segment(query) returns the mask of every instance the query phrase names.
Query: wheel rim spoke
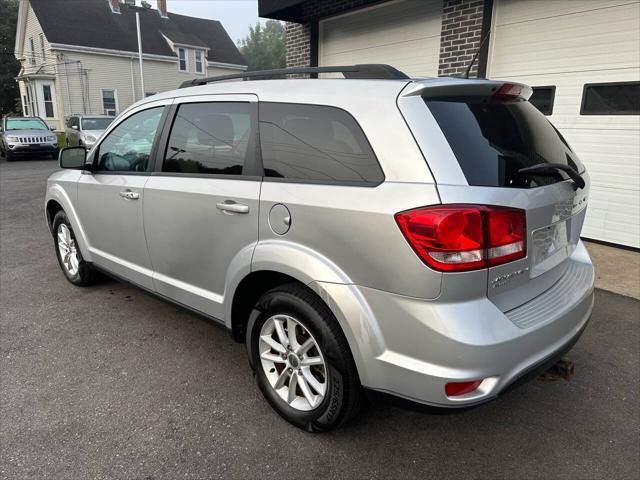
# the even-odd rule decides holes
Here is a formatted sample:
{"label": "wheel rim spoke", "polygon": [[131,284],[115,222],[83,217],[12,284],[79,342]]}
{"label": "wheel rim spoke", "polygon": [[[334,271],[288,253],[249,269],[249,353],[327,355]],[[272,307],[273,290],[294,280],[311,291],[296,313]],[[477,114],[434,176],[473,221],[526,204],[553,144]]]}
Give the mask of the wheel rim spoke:
{"label": "wheel rim spoke", "polygon": [[297,384],[298,384],[302,392],[304,397],[307,401],[311,407],[315,407],[316,399],[311,391],[304,377],[302,376],[296,376],[297,380]]}
{"label": "wheel rim spoke", "polygon": [[325,384],[321,383],[314,377],[309,368],[305,367],[305,368],[301,369],[302,375],[303,377],[309,385],[316,393],[320,395],[324,395],[325,391]]}
{"label": "wheel rim spoke", "polygon": [[286,353],[286,348],[280,343],[279,343],[269,335],[263,335],[262,337],[261,335],[261,340],[274,350],[282,354],[282,353]]}
{"label": "wheel rim spoke", "polygon": [[301,356],[305,355],[308,350],[313,346],[315,345],[315,344],[312,338],[308,338],[296,351],[296,354],[300,356]]}
{"label": "wheel rim spoke", "polygon": [[290,376],[288,369],[286,369],[282,371],[282,372],[279,376],[275,384],[274,383],[274,388],[277,390],[283,387]]}
{"label": "wheel rim spoke", "polygon": [[296,351],[300,346],[297,340],[296,335],[296,327],[297,323],[294,319],[289,317],[287,320],[287,328],[289,344],[291,346],[292,350]]}
{"label": "wheel rim spoke", "polygon": [[296,388],[299,381],[299,378],[297,374],[293,374],[295,375],[291,375],[290,381],[287,394],[287,403],[291,404],[292,403],[296,400],[297,396],[296,392],[297,388]]}
{"label": "wheel rim spoke", "polygon": [[307,357],[302,359],[301,365],[304,366],[324,365],[323,359],[320,357]]}
{"label": "wheel rim spoke", "polygon": [[266,352],[261,354],[261,358],[276,363],[286,363],[286,362],[281,356],[268,352]]}
{"label": "wheel rim spoke", "polygon": [[289,346],[289,341],[287,335],[284,330],[284,319],[278,318],[274,318],[275,326],[276,333],[280,342],[285,348],[286,353],[286,346]]}

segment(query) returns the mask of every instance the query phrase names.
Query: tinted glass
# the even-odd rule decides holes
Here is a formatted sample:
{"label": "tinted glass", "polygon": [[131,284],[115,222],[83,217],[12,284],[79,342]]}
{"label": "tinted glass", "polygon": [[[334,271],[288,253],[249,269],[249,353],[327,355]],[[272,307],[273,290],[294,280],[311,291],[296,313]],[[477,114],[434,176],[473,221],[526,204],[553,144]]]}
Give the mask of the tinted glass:
{"label": "tinted glass", "polygon": [[553,106],[555,90],[555,87],[551,86],[547,87],[532,87],[533,92],[531,97],[529,98],[529,102],[536,107],[539,111],[545,115],[552,115],[553,111]]}
{"label": "tinted glass", "polygon": [[152,147],[164,107],[157,107],[134,114],[128,118],[108,134],[100,145],[97,156],[97,171],[119,171],[142,172],[147,170]]}
{"label": "tinted glass", "polygon": [[196,103],[180,105],[172,127],[163,165],[163,172],[240,175],[249,155],[253,155],[251,128],[251,118],[252,106],[248,103]]}
{"label": "tinted glass", "polygon": [[23,119],[17,118],[13,119],[8,119],[6,122],[6,130],[20,130],[24,129],[43,130],[49,130],[46,124],[42,121],[38,119]]}
{"label": "tinted glass", "polygon": [[543,163],[558,163],[571,166],[581,173],[584,169],[562,137],[547,119],[529,102],[497,103],[487,103],[481,100],[453,100],[443,101],[424,100],[434,116],[447,139],[467,180],[470,185],[521,188],[530,188],[557,182],[566,178],[562,172],[552,177],[526,175],[518,173],[518,169]]}
{"label": "tinted glass", "polygon": [[113,118],[82,118],[82,130],[103,130],[107,128],[113,120]]}
{"label": "tinted glass", "polygon": [[640,114],[640,82],[625,82],[625,83],[602,85],[585,85],[583,95],[583,102],[581,112],[584,115],[635,115]]}
{"label": "tinted glass", "polygon": [[260,107],[260,136],[265,176],[302,180],[326,182],[369,183],[380,183],[384,178],[383,173],[361,129],[350,115],[342,110],[332,107],[271,103],[263,103]]}

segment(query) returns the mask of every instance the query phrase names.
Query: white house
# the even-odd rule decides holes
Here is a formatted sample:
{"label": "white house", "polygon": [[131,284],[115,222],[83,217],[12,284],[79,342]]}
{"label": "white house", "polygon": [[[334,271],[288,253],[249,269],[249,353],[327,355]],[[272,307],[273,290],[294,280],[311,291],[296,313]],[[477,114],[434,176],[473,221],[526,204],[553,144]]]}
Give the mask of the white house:
{"label": "white house", "polygon": [[[23,109],[26,115],[40,115],[50,126],[63,130],[65,117],[75,114],[116,114],[144,96],[176,88],[187,79],[238,72],[247,68],[244,59],[220,22],[174,14],[166,10],[166,0],[158,0],[158,10],[136,6],[134,0],[84,0],[80,1],[58,0],[20,0],[15,49],[16,55],[22,66],[18,78]],[[142,91],[138,56],[136,13],[140,13],[144,79],[144,92]]]}

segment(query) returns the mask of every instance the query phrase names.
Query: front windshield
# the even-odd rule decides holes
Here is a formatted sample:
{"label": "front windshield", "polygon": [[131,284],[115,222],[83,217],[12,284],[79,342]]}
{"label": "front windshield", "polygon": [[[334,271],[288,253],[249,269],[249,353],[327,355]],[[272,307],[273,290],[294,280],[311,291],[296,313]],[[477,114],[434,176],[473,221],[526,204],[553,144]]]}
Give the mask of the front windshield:
{"label": "front windshield", "polygon": [[105,130],[113,120],[113,118],[82,118],[82,130]]}
{"label": "front windshield", "polygon": [[31,119],[17,118],[15,119],[8,119],[6,122],[6,127],[7,131],[12,130],[50,130],[47,126],[42,120],[38,119]]}

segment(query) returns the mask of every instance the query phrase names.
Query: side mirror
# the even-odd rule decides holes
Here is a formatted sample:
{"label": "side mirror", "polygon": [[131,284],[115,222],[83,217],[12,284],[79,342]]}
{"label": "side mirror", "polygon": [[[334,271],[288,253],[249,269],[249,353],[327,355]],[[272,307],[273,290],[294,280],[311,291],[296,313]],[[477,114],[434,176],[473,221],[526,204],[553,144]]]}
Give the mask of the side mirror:
{"label": "side mirror", "polygon": [[55,131],[55,126],[51,126],[49,127],[50,131]]}
{"label": "side mirror", "polygon": [[59,164],[61,168],[68,169],[80,169],[84,166],[86,159],[86,149],[82,146],[75,146],[62,149],[59,155]]}
{"label": "side mirror", "polygon": [[78,130],[78,126],[76,125],[72,125],[71,128],[77,130]]}

